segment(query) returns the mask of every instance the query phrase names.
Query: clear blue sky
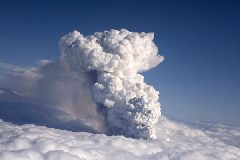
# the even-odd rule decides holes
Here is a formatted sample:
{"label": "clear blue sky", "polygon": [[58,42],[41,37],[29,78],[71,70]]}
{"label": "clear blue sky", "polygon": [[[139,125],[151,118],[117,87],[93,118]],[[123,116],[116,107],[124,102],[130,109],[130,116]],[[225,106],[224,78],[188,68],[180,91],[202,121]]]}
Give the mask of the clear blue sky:
{"label": "clear blue sky", "polygon": [[152,1],[148,0],[144,1],[137,0],[106,1],[73,1],[69,0],[63,1],[9,1],[4,1],[0,0],[0,61],[17,65],[28,66],[34,65],[37,60],[44,59],[57,59],[59,55],[58,44],[59,38],[64,34],[75,29],[86,35],[96,32],[114,28],[115,29],[125,28],[131,31],[148,32],[155,32],[155,41],[161,54],[165,56],[165,61],[158,67],[145,74],[147,82],[157,88],[161,93],[161,97],[162,109],[164,114],[174,116],[226,122],[240,124],[240,14],[240,5],[238,0],[197,0],[181,0]]}

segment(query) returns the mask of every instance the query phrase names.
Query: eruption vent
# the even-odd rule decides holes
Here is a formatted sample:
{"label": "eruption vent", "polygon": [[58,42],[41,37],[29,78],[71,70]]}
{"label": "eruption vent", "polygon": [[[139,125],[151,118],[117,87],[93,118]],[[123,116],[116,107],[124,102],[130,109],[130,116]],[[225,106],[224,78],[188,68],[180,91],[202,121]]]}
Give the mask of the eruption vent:
{"label": "eruption vent", "polygon": [[92,35],[85,37],[77,31],[74,31],[62,37],[60,41],[61,55],[62,62],[68,66],[71,71],[78,72],[88,72],[96,75],[95,83],[91,86],[93,100],[98,104],[99,108],[104,108],[104,110],[106,117],[107,128],[110,134],[122,134],[129,137],[150,139],[148,138],[155,138],[155,131],[154,126],[160,115],[159,92],[152,87],[144,83],[144,77],[140,73],[148,70],[158,65],[164,58],[158,55],[158,49],[153,41],[154,37],[154,33],[144,33],[130,32],[124,29],[119,30],[113,30],[101,32],[97,32]]}

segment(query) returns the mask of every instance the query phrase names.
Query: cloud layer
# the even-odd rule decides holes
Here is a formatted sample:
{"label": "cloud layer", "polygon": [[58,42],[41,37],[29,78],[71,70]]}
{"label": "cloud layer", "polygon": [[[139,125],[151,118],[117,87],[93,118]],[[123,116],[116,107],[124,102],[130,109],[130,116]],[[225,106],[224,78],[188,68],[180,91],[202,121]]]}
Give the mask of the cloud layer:
{"label": "cloud layer", "polygon": [[[157,125],[157,139],[148,141],[144,140],[139,140],[128,138],[121,136],[109,136],[98,134],[85,133],[81,132],[76,133],[72,132],[31,125],[16,126],[2,121],[0,121],[0,160],[8,160],[12,159],[17,160],[95,160],[118,160],[122,159],[141,160],[208,160],[235,160],[240,159],[240,143],[239,138],[240,132],[240,128],[230,128],[224,125],[202,124],[194,123],[195,128],[190,127],[188,127],[189,123],[185,124],[178,122],[169,120],[162,117]],[[205,128],[204,130],[196,129],[196,128]],[[226,137],[230,138],[227,141]]]}

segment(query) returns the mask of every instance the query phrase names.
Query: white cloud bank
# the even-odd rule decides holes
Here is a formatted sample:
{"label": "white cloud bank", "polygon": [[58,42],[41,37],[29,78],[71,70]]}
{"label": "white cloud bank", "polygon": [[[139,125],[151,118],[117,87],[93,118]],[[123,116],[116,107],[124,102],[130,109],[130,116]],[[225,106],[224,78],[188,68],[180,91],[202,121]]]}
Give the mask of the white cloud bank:
{"label": "white cloud bank", "polygon": [[31,125],[16,126],[6,122],[0,121],[0,159],[3,160],[82,160],[121,160],[125,159],[138,160],[218,160],[240,160],[240,128],[232,128],[222,125],[207,124],[203,125],[194,124],[195,127],[203,127],[208,128],[203,130],[191,128],[186,125],[166,119],[162,117],[157,125],[157,139],[151,140],[136,139],[126,138],[122,136],[108,136],[100,134],[95,134],[79,132],[78,133],[74,132],[66,131]]}

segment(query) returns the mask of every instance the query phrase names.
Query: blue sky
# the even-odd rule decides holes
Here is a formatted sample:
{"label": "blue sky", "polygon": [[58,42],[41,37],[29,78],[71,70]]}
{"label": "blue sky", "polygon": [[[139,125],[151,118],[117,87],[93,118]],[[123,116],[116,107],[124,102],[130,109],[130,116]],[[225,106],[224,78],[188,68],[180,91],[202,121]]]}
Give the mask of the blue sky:
{"label": "blue sky", "polygon": [[58,59],[59,55],[58,44],[59,38],[66,33],[76,29],[85,35],[98,31],[126,28],[131,31],[144,32],[155,32],[155,42],[159,48],[159,53],[165,56],[165,61],[156,68],[144,74],[146,81],[160,91],[160,97],[162,105],[162,110],[164,114],[179,117],[192,118],[238,124],[240,123],[240,74],[239,70],[240,66],[240,30],[240,15],[239,4],[237,0],[212,0],[206,1],[186,0],[181,1],[175,0],[161,1],[105,1],[13,1],[0,1],[0,61],[17,65],[26,66],[32,66],[37,61],[41,59]]}

